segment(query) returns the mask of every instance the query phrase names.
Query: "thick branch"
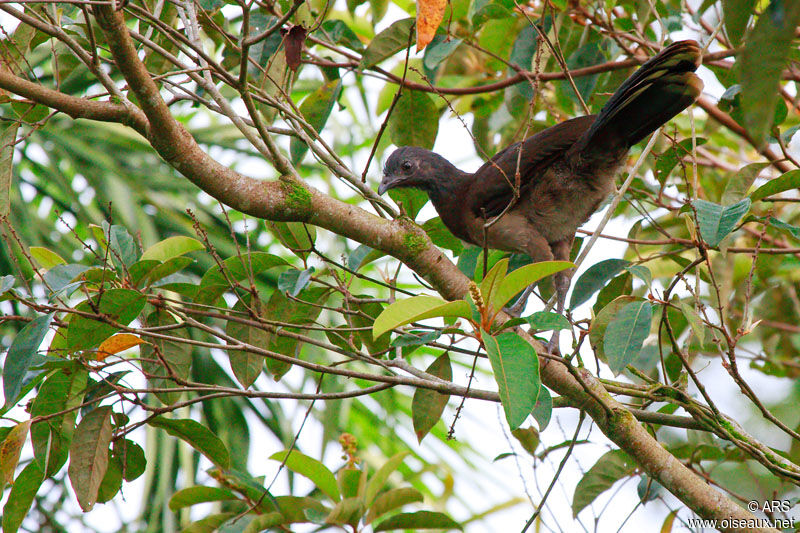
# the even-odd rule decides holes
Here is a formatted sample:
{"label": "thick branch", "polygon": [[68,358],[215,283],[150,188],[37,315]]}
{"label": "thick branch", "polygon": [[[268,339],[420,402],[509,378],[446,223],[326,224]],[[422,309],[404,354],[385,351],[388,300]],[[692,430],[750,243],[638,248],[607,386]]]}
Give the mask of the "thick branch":
{"label": "thick branch", "polygon": [[120,123],[129,126],[147,138],[148,127],[147,118],[135,108],[129,108],[123,105],[109,102],[102,102],[74,97],[29,81],[19,77],[4,69],[0,69],[0,88],[17,95],[62,112],[73,118],[81,118],[100,121]]}

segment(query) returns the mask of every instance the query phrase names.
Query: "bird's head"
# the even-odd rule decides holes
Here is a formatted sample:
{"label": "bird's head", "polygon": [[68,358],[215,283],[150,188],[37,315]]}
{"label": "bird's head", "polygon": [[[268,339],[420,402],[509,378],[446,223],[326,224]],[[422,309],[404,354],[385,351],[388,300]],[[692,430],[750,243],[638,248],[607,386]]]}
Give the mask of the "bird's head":
{"label": "bird's head", "polygon": [[393,188],[410,187],[419,188],[429,193],[439,179],[445,179],[458,170],[444,158],[433,152],[422,148],[406,146],[399,148],[393,152],[387,160],[384,167],[384,175],[377,192],[381,194]]}

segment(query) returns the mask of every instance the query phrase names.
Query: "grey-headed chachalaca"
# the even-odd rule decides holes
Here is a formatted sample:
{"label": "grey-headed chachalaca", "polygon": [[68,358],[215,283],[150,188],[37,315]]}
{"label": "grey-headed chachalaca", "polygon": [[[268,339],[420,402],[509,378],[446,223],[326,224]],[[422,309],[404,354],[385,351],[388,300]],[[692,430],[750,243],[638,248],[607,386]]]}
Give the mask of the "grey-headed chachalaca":
{"label": "grey-headed chachalaca", "polygon": [[[567,259],[575,233],[613,190],[615,173],[625,160],[630,148],[694,102],[701,92],[703,84],[693,72],[700,65],[701,49],[695,41],[687,40],[672,44],[645,63],[618,88],[598,114],[571,119],[541,131],[523,141],[511,145],[490,159],[474,173],[463,172],[436,153],[417,147],[402,147],[393,152],[385,164],[384,176],[378,190],[380,194],[392,188],[413,187],[427,192],[444,225],[457,237],[473,245],[527,254],[535,261]],[[562,312],[571,273],[563,273],[554,280],[558,296],[558,311]],[[491,225],[484,236],[484,225],[502,213],[501,218]],[[514,199],[514,187],[518,180],[519,197]]]}

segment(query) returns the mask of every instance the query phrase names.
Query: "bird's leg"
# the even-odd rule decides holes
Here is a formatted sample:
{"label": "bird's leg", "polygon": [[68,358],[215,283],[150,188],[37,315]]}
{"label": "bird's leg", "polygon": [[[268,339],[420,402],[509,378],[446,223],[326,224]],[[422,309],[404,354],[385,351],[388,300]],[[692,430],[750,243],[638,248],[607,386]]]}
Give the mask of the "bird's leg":
{"label": "bird's leg", "polygon": [[[524,241],[516,243],[517,250],[526,253],[535,262],[548,261],[553,260],[554,256],[550,246],[545,239],[536,229],[529,225],[520,228],[520,224],[511,224],[506,231],[506,236],[513,235],[517,238],[524,238]],[[534,283],[526,288],[520,297],[513,306],[505,308],[505,311],[512,316],[519,317],[524,310],[530,295],[533,291],[536,284]],[[498,229],[504,230],[502,226]]]}
{"label": "bird's leg", "polygon": [[[566,297],[570,284],[574,269],[570,269],[559,272],[554,275],[554,285],[557,299],[556,304],[556,311],[559,315],[564,313]],[[568,261],[574,236],[554,243],[551,246],[552,252],[554,259],[559,260]],[[558,347],[559,331],[554,331],[550,341],[547,346],[547,351],[554,354]]]}

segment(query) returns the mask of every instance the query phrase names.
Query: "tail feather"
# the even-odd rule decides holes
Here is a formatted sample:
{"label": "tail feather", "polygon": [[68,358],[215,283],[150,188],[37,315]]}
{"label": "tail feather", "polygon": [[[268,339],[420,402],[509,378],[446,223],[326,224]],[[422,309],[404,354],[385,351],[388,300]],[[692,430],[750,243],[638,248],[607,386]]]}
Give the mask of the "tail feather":
{"label": "tail feather", "polygon": [[576,154],[588,149],[606,152],[627,149],[641,140],[695,101],[702,91],[703,83],[694,73],[700,64],[701,52],[698,42],[687,40],[673,43],[648,61],[622,84],[600,111],[595,121],[573,148]]}

